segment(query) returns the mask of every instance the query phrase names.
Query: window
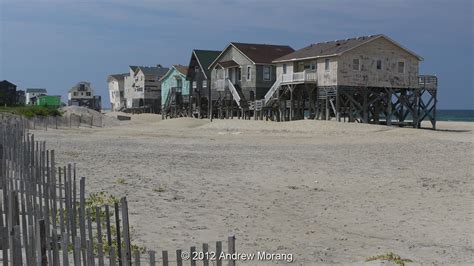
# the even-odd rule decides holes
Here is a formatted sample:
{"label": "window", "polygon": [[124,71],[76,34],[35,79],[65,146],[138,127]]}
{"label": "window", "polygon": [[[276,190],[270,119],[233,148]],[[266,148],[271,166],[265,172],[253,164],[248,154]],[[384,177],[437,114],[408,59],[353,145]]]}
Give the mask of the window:
{"label": "window", "polygon": [[202,86],[203,88],[207,88],[207,80],[203,80],[202,82]]}
{"label": "window", "polygon": [[236,69],[237,73],[237,77],[240,82],[241,80],[241,68],[240,67]]}
{"label": "window", "polygon": [[195,66],[194,71],[195,69],[195,73],[199,73],[199,67],[197,66]]}
{"label": "window", "polygon": [[398,64],[398,72],[400,73],[404,73],[405,71],[405,62],[403,61],[399,61]]}
{"label": "window", "polygon": [[353,59],[353,66],[352,64],[353,70],[360,70],[360,60],[358,59]]}
{"label": "window", "polygon": [[325,69],[326,71],[329,70],[329,64],[330,60],[329,59],[325,59]]}
{"label": "window", "polygon": [[249,65],[247,68],[247,76],[246,77],[247,81],[250,81],[251,79],[251,68]]}
{"label": "window", "polygon": [[287,65],[285,64],[283,64],[283,74],[287,74]]}
{"label": "window", "polygon": [[382,70],[382,59],[381,61],[380,59],[376,61],[376,69],[378,70]]}
{"label": "window", "polygon": [[194,81],[192,83],[192,88],[195,89],[197,88],[197,83],[198,82]]}
{"label": "window", "polygon": [[311,61],[310,68],[312,70],[316,70],[317,66],[316,61]]}
{"label": "window", "polygon": [[263,80],[267,81],[271,79],[271,71],[270,66],[264,66],[263,69]]}
{"label": "window", "polygon": [[86,92],[86,96],[91,96],[91,92]]}
{"label": "window", "polygon": [[176,81],[177,85],[178,88],[182,88],[182,80],[181,79],[177,79]]}
{"label": "window", "polygon": [[73,95],[76,96],[78,95],[77,92],[73,92]]}

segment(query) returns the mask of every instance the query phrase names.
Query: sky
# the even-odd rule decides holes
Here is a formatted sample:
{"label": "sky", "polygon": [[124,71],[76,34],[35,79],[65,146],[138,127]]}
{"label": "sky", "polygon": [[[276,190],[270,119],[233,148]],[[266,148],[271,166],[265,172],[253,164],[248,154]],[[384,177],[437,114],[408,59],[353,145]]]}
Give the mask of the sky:
{"label": "sky", "polygon": [[0,0],[0,80],[6,79],[16,84],[21,89],[32,87],[47,88],[49,94],[63,95],[63,101],[67,101],[67,91],[79,81],[90,81],[96,93],[102,96],[104,108],[110,106],[106,82],[108,74],[127,73],[129,65],[156,65],[189,64],[192,49],[221,50],[231,41],[252,43],[287,44],[297,50],[312,43],[383,33],[423,57],[420,67],[420,74],[436,74],[439,80],[438,93],[438,109],[474,109],[473,62],[473,0],[252,0],[201,0],[197,1],[167,0],[90,0],[86,1],[62,0]]}

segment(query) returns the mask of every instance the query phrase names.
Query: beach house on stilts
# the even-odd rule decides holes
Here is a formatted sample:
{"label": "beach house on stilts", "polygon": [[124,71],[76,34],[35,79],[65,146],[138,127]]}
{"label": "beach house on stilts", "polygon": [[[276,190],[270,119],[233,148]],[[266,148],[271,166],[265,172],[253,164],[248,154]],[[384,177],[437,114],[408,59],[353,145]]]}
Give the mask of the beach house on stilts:
{"label": "beach house on stilts", "polygon": [[220,55],[221,51],[204,50],[193,50],[188,68],[187,80],[190,82],[190,92],[191,116],[199,118],[209,117],[211,105],[210,106],[211,93],[210,86],[212,77],[209,68],[210,64]]}
{"label": "beach house on stilts", "polygon": [[231,42],[210,65],[211,75],[212,79],[211,88],[213,96],[213,112],[215,116],[222,118],[227,118],[242,114],[247,117],[252,113],[254,108],[253,103],[257,100],[262,99],[275,81],[276,79],[276,66],[272,61],[295,51],[290,46],[282,45],[254,44]]}
{"label": "beach house on stilts", "polygon": [[187,66],[177,65],[173,65],[165,75],[160,79],[161,85],[162,110],[162,115],[165,117],[181,117],[188,116],[190,108],[189,91],[189,82],[186,78],[188,70]]}
{"label": "beach house on stilts", "polygon": [[428,119],[434,129],[436,125],[436,103],[437,77],[432,75],[419,75],[419,63],[424,59],[385,35],[374,35],[312,44],[306,47],[273,60],[272,63],[276,64],[276,80],[266,94],[264,98],[264,105],[269,116],[274,120],[281,121],[309,118],[328,120],[333,119],[353,122],[407,125],[420,128],[422,120]]}

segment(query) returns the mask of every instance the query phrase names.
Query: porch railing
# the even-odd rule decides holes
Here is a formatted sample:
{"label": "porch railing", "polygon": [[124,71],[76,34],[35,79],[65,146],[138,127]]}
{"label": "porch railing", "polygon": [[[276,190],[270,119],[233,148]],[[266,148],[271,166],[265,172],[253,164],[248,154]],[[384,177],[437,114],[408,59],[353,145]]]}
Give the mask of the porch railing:
{"label": "porch railing", "polygon": [[316,82],[317,80],[317,72],[312,70],[305,70],[301,72],[296,72],[287,74],[283,74],[281,82],[284,83],[303,82]]}
{"label": "porch railing", "polygon": [[420,75],[418,78],[418,82],[421,87],[428,88],[437,88],[438,82],[437,76],[433,75]]}

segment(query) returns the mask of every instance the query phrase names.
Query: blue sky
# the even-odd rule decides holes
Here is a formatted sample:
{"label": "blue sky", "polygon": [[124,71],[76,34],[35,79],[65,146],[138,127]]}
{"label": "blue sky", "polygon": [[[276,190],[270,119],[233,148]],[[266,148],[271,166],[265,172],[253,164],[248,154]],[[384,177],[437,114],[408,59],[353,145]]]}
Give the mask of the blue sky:
{"label": "blue sky", "polygon": [[340,0],[281,0],[208,0],[192,1],[170,0],[163,1],[99,0],[78,1],[70,0],[0,0],[0,79],[7,79],[17,84],[21,89],[29,87],[46,87],[51,94],[62,94],[64,102],[67,90],[79,81],[86,80],[91,82],[97,94],[102,95],[104,108],[109,106],[106,78],[108,74],[128,72],[128,65],[155,65],[188,64],[192,49],[222,50],[230,41],[281,44],[288,44],[297,50],[311,43],[381,33],[385,34],[424,57],[419,73],[437,74],[439,78],[439,109],[474,109],[473,66],[473,9],[472,0]]}

